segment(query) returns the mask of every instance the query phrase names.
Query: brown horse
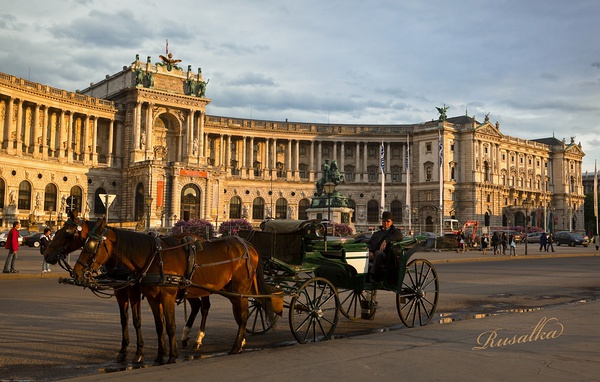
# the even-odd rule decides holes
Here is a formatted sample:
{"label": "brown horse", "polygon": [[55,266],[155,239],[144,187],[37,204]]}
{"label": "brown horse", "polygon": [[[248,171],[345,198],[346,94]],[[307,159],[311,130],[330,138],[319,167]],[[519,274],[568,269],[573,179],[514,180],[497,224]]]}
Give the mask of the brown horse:
{"label": "brown horse", "polygon": [[[232,304],[233,313],[238,326],[238,333],[229,354],[241,353],[245,340],[246,325],[248,318],[248,297],[251,296],[261,300],[266,312],[281,314],[283,303],[282,296],[271,295],[270,289],[265,282],[258,253],[252,245],[237,236],[201,243],[173,237],[155,237],[135,232],[106,227],[105,221],[101,219],[90,233],[74,268],[73,276],[79,283],[92,284],[96,282],[94,278],[101,266],[112,258],[129,268],[139,282],[153,312],[158,340],[158,354],[154,364],[162,364],[165,353],[165,325],[169,341],[169,354],[168,363],[174,363],[178,355],[177,344],[175,338],[175,304],[178,293],[183,289],[186,293],[186,297],[202,297],[216,292],[228,298]],[[202,247],[192,257],[189,253],[189,246]],[[273,309],[272,301],[276,302],[277,309]]]}
{"label": "brown horse", "polygon": [[[136,364],[143,362],[143,338],[141,330],[141,290],[138,284],[132,284],[119,287],[113,289],[114,295],[118,303],[122,333],[121,347],[117,356],[117,362],[125,362],[127,357],[127,348],[129,344],[128,316],[129,308],[131,308],[133,324],[136,332],[136,352],[132,362]],[[94,227],[94,223],[79,218],[76,211],[72,211],[66,223],[55,234],[53,239],[43,254],[45,259],[49,264],[58,264],[72,274],[72,269],[68,263],[66,255],[82,247],[89,233]],[[206,296],[201,299],[195,298],[186,299],[190,304],[191,310],[190,315],[183,330],[182,339],[182,346],[186,347],[189,342],[189,334],[197,315],[201,310],[202,316],[200,329],[194,346],[196,350],[200,348],[204,335],[207,317],[210,307],[210,297]],[[113,274],[119,272],[121,276],[127,276],[129,270],[125,273],[111,262],[107,262],[106,267],[110,276],[119,277]]]}

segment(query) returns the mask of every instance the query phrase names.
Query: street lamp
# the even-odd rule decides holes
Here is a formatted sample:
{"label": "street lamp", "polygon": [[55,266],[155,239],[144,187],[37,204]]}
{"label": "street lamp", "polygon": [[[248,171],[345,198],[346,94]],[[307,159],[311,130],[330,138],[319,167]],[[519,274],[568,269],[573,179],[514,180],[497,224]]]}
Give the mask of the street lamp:
{"label": "street lamp", "polygon": [[148,207],[147,212],[147,222],[146,227],[149,231],[150,225],[151,207],[152,206],[153,198],[149,196],[145,199],[147,207]]}
{"label": "street lamp", "polygon": [[55,208],[51,206],[48,208],[49,212],[49,223],[51,224],[49,224],[51,228],[53,227],[52,220],[52,216],[54,209]]}
{"label": "street lamp", "polygon": [[528,230],[529,208],[531,204],[531,202],[527,199],[522,202],[522,204],[525,209],[525,255],[529,254],[528,253]]}
{"label": "street lamp", "polygon": [[[332,182],[328,182],[323,185],[323,189],[327,196],[328,204],[327,202],[328,212],[328,226],[330,225],[331,219],[331,196],[334,192],[335,190],[336,184]],[[327,251],[327,240],[328,228],[327,226],[324,243],[325,247],[325,251]]]}

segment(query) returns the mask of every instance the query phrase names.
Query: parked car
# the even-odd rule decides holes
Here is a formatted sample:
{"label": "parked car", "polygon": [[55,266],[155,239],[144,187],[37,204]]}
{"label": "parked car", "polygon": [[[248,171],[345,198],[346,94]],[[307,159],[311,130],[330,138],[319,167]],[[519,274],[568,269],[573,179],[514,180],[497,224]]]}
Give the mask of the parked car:
{"label": "parked car", "polygon": [[23,238],[23,245],[28,245],[26,246],[38,248],[40,245],[40,240],[43,235],[43,232],[33,233]]}
{"label": "parked car", "polygon": [[571,246],[581,245],[585,247],[589,246],[589,240],[584,238],[582,235],[572,232],[566,231],[562,231],[554,234],[554,243],[559,246],[563,244]]}
{"label": "parked car", "polygon": [[[521,233],[517,231],[512,231],[509,230],[505,231],[499,231],[500,235],[501,234],[504,232],[506,232],[508,236],[513,235],[515,242],[515,244],[518,244],[522,242],[522,237]],[[491,235],[490,236],[491,238]]]}
{"label": "parked car", "polygon": [[534,232],[527,235],[527,239],[528,243],[540,243],[540,239],[542,234],[542,232]]}
{"label": "parked car", "polygon": [[[8,234],[8,230],[4,232],[0,233],[0,247],[4,247],[6,244],[6,239]],[[21,245],[23,241],[23,236],[20,235],[18,239],[19,240],[19,244]]]}

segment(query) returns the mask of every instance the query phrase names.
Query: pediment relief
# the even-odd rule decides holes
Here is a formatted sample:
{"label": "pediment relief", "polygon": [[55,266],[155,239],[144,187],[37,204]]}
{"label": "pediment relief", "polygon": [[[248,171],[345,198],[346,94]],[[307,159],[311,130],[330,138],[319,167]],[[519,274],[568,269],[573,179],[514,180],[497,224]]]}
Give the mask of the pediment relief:
{"label": "pediment relief", "polygon": [[496,137],[501,138],[504,136],[494,125],[488,122],[481,125],[476,128],[476,132],[479,133],[489,135]]}

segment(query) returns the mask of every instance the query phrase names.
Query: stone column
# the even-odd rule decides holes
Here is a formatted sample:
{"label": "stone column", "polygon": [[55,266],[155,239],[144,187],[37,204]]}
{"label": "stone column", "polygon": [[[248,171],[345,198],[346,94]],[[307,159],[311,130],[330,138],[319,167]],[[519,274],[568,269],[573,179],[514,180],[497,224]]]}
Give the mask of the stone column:
{"label": "stone column", "polygon": [[33,158],[41,158],[40,147],[43,142],[39,142],[38,137],[42,140],[40,129],[40,121],[39,119],[40,105],[36,103],[34,110],[33,127],[32,131],[33,137]]}
{"label": "stone column", "polygon": [[310,148],[309,169],[309,181],[314,183],[315,179],[315,172],[316,174],[314,158],[315,142],[314,140],[311,140],[310,144]]}
{"label": "stone column", "polygon": [[73,153],[72,144],[73,133],[74,115],[72,111],[69,114],[68,118],[66,131],[67,137],[66,158],[68,163],[72,163],[73,162],[73,158],[72,151]]}
{"label": "stone column", "polygon": [[23,146],[22,137],[22,131],[23,109],[23,100],[20,99],[17,108],[16,132],[16,155],[18,156],[22,156],[23,152],[22,151]]}
{"label": "stone column", "polygon": [[98,129],[98,118],[97,115],[94,119],[92,129],[92,145],[91,143],[92,148],[91,152],[92,158],[92,163],[95,165],[99,164],[98,163],[97,143]]}
{"label": "stone column", "polygon": [[49,114],[49,110],[48,106],[44,106],[44,110],[42,128],[42,141],[41,143],[42,159],[45,160],[48,158],[48,147],[49,147],[48,143],[49,139],[48,136],[48,132],[50,128]]}
{"label": "stone column", "polygon": [[107,151],[108,149],[107,158],[107,165],[110,167],[114,166],[113,165],[113,149],[114,129],[114,120],[111,119],[109,125],[108,146]]}
{"label": "stone column", "polygon": [[145,156],[147,160],[150,159],[154,159],[153,146],[153,128],[152,123],[153,119],[152,112],[153,104],[149,103],[146,110],[146,122],[145,127],[146,135],[145,148],[146,152]]}

